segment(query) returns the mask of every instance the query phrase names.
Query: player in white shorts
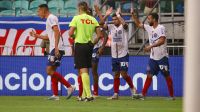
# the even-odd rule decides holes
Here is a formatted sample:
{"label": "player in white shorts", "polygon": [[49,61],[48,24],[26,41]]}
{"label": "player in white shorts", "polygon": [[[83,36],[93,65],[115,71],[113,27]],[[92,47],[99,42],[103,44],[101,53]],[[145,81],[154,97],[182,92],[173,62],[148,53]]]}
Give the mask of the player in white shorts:
{"label": "player in white shorts", "polygon": [[48,57],[48,61],[46,69],[47,74],[51,76],[51,82],[53,94],[54,95],[48,98],[50,100],[59,100],[58,93],[58,82],[59,82],[68,88],[68,94],[67,99],[69,99],[74,91],[75,89],[69,82],[64,79],[64,78],[60,73],[56,72],[57,67],[59,67],[61,62],[62,56],[64,55],[64,51],[63,40],[61,36],[58,20],[58,18],[54,15],[49,12],[48,5],[44,4],[42,4],[38,6],[38,16],[42,18],[46,18],[46,29],[47,35],[41,35],[37,34],[34,31],[30,32],[30,35],[36,38],[44,39],[45,40],[49,40],[50,44],[50,52]]}
{"label": "player in white shorts", "polygon": [[144,28],[148,33],[149,41],[149,45],[144,48],[144,49],[146,52],[150,51],[150,57],[149,62],[147,68],[147,77],[142,92],[142,96],[145,97],[148,89],[150,87],[152,80],[153,75],[158,75],[158,74],[160,71],[165,78],[167,83],[167,84],[170,97],[169,99],[171,100],[175,100],[174,95],[173,83],[172,79],[170,75],[169,66],[168,56],[167,49],[167,42],[165,32],[165,27],[162,25],[158,24],[158,21],[159,17],[157,13],[152,13],[148,16],[148,20],[147,18],[149,24],[142,24],[137,18],[134,14],[134,12],[132,12],[132,17],[134,21],[139,28]]}

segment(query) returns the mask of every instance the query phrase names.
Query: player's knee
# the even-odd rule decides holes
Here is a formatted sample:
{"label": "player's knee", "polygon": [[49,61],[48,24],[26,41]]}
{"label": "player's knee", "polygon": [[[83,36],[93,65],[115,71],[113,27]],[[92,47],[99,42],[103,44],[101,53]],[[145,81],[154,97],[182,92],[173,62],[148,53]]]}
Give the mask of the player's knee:
{"label": "player's knee", "polygon": [[125,71],[121,71],[121,74],[124,79],[126,79],[128,76],[127,72]]}
{"label": "player's knee", "polygon": [[48,75],[53,75],[54,73],[54,71],[48,68],[47,67],[46,72]]}
{"label": "player's knee", "polygon": [[165,77],[166,77],[170,76],[169,72],[170,71],[162,70],[164,78]]}
{"label": "player's knee", "polygon": [[119,78],[120,77],[120,73],[115,73],[114,78]]}

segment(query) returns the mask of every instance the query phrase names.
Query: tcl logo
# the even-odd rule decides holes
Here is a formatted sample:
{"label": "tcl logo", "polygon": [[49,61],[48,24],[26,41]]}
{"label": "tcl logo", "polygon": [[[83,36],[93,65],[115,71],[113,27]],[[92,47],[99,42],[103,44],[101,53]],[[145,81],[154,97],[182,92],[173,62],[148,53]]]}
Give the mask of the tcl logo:
{"label": "tcl logo", "polygon": [[86,19],[81,19],[82,24],[94,24],[92,20]]}

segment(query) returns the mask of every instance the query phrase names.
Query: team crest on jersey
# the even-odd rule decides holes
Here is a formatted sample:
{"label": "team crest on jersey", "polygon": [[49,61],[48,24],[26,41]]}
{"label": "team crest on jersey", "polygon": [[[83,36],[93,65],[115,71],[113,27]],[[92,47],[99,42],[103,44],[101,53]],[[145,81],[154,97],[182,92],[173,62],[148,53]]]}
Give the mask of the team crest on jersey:
{"label": "team crest on jersey", "polygon": [[118,34],[122,34],[122,30],[120,30],[119,29]]}
{"label": "team crest on jersey", "polygon": [[155,38],[158,36],[157,33],[154,33],[153,36]]}

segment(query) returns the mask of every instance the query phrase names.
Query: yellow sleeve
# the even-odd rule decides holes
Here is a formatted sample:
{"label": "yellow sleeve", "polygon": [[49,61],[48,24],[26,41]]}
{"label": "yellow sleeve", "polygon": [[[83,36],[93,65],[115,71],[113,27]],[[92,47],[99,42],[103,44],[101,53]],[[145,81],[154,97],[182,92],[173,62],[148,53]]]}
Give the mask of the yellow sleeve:
{"label": "yellow sleeve", "polygon": [[75,15],[69,25],[71,27],[77,27],[77,24],[76,17]]}

